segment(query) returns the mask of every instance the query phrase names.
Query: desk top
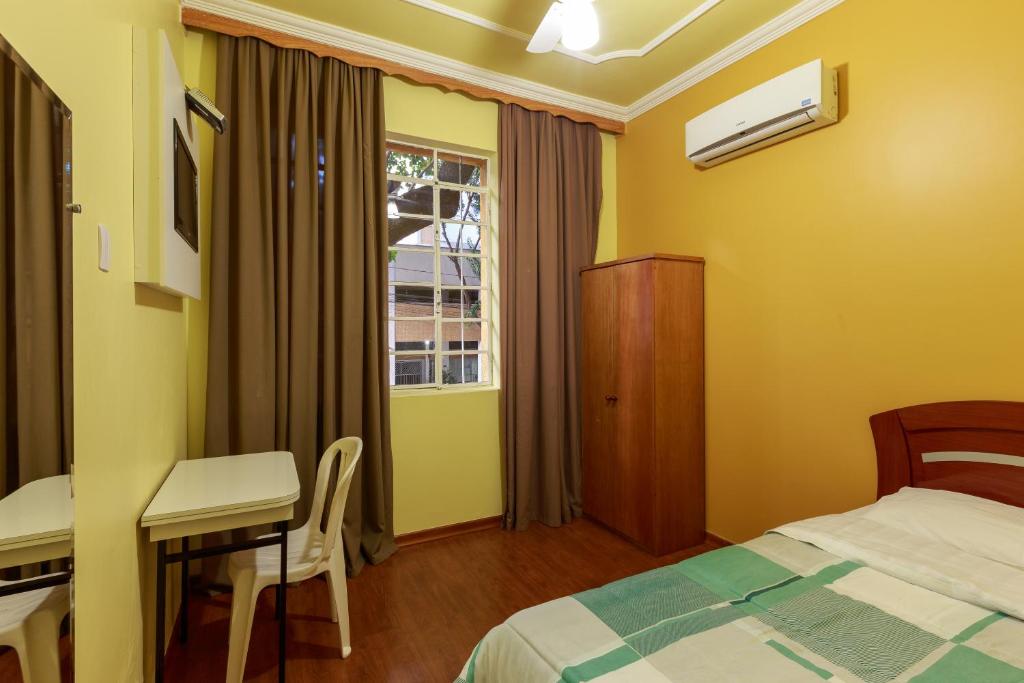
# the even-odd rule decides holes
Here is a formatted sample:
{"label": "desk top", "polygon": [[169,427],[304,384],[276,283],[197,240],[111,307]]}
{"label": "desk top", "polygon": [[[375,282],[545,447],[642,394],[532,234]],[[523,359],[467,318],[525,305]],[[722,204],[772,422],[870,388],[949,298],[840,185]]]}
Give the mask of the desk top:
{"label": "desk top", "polygon": [[148,506],[141,519],[142,527],[170,524],[186,519],[197,519],[223,516],[229,514],[288,506],[299,498],[300,488],[293,456],[291,452],[270,452],[178,461]]}
{"label": "desk top", "polygon": [[37,480],[24,485],[0,501],[0,552],[10,549],[70,540],[73,532],[73,507],[69,475],[58,475]]}

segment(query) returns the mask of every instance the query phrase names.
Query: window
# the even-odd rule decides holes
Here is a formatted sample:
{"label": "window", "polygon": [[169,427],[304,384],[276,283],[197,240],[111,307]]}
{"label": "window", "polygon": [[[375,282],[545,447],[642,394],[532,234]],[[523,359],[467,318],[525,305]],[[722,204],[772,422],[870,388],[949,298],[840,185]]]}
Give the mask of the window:
{"label": "window", "polygon": [[492,352],[490,318],[490,264],[491,239],[488,200],[488,159],[456,152],[395,142],[387,143],[389,259],[389,293],[388,306],[391,386],[406,388],[439,388],[491,384]]}

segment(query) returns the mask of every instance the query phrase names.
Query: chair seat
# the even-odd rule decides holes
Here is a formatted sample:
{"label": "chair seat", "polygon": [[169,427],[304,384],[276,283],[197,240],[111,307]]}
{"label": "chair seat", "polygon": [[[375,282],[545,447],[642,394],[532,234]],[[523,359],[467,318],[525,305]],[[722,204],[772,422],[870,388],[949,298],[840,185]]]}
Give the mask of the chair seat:
{"label": "chair seat", "polygon": [[[68,585],[64,584],[56,586],[43,588],[7,596],[0,598],[0,634],[10,629],[20,627],[24,620],[34,613],[43,610],[59,613],[61,617],[69,611],[70,605]],[[10,585],[18,582],[12,582],[0,581],[0,585]]]}
{"label": "chair seat", "polygon": [[[313,572],[323,544],[323,533],[318,529],[311,531],[305,526],[288,533],[288,542],[287,557],[289,582],[301,581]],[[253,570],[260,579],[271,579],[275,584],[280,578],[280,545],[273,545],[232,553],[229,557],[229,572],[232,576],[239,571]],[[258,538],[274,538],[278,534],[267,534]]]}

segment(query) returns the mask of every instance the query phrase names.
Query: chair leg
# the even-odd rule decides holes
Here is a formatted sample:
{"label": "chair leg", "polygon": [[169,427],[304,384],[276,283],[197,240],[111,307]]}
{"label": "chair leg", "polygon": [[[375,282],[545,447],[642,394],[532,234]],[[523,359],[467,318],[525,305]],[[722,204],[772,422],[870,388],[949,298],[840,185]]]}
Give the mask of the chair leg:
{"label": "chair leg", "polygon": [[[336,602],[333,596],[334,589],[331,586],[329,589],[331,592],[332,598],[330,602],[331,614],[331,621],[334,623],[338,623],[338,611]],[[328,572],[328,582],[330,582],[330,572]]]}
{"label": "chair leg", "polygon": [[13,648],[17,656],[23,681],[25,683],[33,683],[29,662],[29,654],[26,644],[26,633],[24,628],[20,628],[6,634],[2,642],[2,646],[7,646]]}
{"label": "chair leg", "polygon": [[336,550],[331,556],[328,574],[332,598],[332,613],[338,625],[341,650],[343,659],[348,657],[351,652],[351,641],[347,594],[347,579],[345,571],[344,558],[342,553]]}
{"label": "chair leg", "polygon": [[49,613],[43,612],[32,615],[26,619],[23,632],[23,651],[21,659],[23,683],[61,683],[58,639],[59,635],[59,622]]}
{"label": "chair leg", "polygon": [[232,577],[233,589],[229,634],[229,646],[226,679],[227,683],[241,683],[243,677],[252,624],[259,590],[256,584],[256,573],[251,570],[242,570]]}

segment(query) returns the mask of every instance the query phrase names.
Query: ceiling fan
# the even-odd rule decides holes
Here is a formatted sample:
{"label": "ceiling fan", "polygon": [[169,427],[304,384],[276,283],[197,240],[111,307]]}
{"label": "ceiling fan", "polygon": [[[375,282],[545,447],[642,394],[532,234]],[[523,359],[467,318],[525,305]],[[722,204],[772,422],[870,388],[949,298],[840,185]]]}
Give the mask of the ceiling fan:
{"label": "ceiling fan", "polygon": [[564,47],[570,50],[583,50],[593,46],[599,40],[599,29],[597,15],[593,6],[593,0],[556,0],[548,10],[528,45],[527,50],[532,53],[542,53],[552,51],[560,40]]}

